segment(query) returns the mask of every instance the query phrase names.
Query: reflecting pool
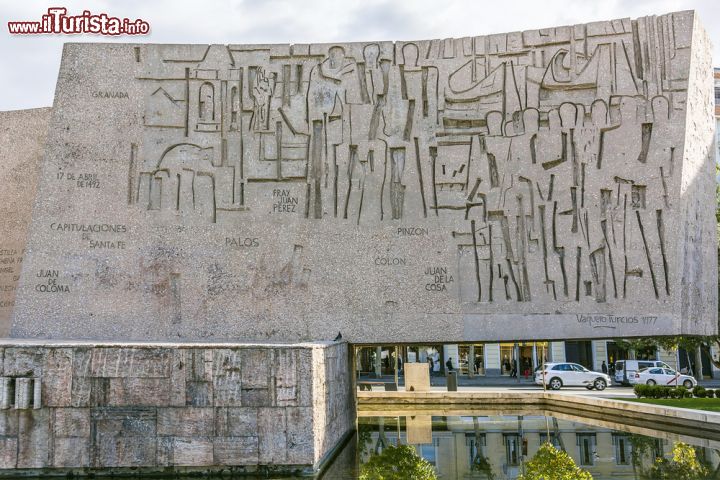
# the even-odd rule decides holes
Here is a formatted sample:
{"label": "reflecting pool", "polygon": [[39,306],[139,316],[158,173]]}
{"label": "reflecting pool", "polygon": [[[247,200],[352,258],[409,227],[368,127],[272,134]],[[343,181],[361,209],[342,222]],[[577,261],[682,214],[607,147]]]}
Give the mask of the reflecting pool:
{"label": "reflecting pool", "polygon": [[[583,419],[563,413],[541,412],[449,412],[419,411],[402,415],[395,412],[360,412],[355,436],[343,449],[320,478],[327,479],[364,479],[382,478],[382,472],[388,469],[409,468],[414,478],[502,480],[518,478],[528,472],[528,466],[542,444],[548,442],[567,454],[579,468],[590,473],[594,479],[627,479],[676,478],[686,469],[691,475],[683,478],[720,478],[720,436],[708,435],[704,438],[684,434],[670,433],[652,425],[639,427],[616,424],[600,419]],[[687,463],[688,458],[695,462],[694,467]]]}
{"label": "reflecting pool", "polygon": [[[537,470],[537,453],[541,446],[549,443],[576,467],[590,474],[594,480],[617,479],[650,480],[695,480],[720,479],[720,432],[709,430],[691,430],[680,425],[651,425],[630,419],[633,424],[619,423],[601,412],[592,418],[567,411],[553,411],[508,405],[494,410],[433,409],[359,411],[355,431],[338,450],[336,455],[316,478],[326,480],[455,480],[496,480],[515,479]],[[190,473],[172,469],[149,477],[189,480],[197,477],[251,479],[309,478],[280,476],[270,471],[261,475],[243,476],[233,470],[211,469]],[[113,478],[148,477],[140,470],[128,475],[115,474]],[[573,480],[584,477],[572,476],[561,477]],[[98,476],[112,472],[95,472]],[[528,479],[552,478],[535,476]]]}

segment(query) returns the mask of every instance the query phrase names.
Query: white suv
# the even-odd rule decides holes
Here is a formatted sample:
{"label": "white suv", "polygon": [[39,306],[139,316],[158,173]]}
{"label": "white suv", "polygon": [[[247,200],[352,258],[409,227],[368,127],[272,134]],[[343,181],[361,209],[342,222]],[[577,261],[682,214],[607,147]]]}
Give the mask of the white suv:
{"label": "white suv", "polygon": [[590,371],[581,365],[573,363],[567,363],[546,363],[535,372],[535,383],[538,385],[543,385],[543,374],[545,378],[544,382],[549,389],[558,390],[564,386],[583,386],[590,389],[604,390],[611,382],[609,375],[603,373]]}

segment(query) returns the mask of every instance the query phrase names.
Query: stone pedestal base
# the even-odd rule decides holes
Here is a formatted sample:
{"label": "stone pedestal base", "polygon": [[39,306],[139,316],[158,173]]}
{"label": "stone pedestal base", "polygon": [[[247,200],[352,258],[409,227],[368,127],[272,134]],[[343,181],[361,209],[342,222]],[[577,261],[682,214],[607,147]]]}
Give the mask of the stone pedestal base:
{"label": "stone pedestal base", "polygon": [[27,343],[16,342],[0,344],[2,364],[0,379],[0,475],[35,469],[122,469],[128,467],[164,470],[168,467],[306,473],[321,469],[331,453],[354,428],[354,402],[346,343],[261,344]]}

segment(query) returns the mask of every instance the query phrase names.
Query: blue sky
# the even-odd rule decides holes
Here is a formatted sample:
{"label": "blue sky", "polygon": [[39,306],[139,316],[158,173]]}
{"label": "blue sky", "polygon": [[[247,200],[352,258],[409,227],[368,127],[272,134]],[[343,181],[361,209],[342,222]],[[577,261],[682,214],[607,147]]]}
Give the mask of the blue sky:
{"label": "blue sky", "polygon": [[[171,43],[296,43],[418,39],[470,36],[548,27],[625,17],[634,17],[691,9],[697,10],[715,45],[720,45],[720,0],[544,0],[492,2],[485,0],[238,0],[170,1],[132,0],[118,1],[100,0],[40,2],[31,0],[17,1],[2,0],[0,13],[0,111],[47,106],[52,104],[63,41],[109,41]],[[65,6],[72,15],[87,10],[119,17],[142,18],[151,24],[151,35],[139,37],[61,36],[12,36],[7,31],[7,21],[38,20],[49,6]],[[715,65],[720,65],[720,56],[715,48]]]}

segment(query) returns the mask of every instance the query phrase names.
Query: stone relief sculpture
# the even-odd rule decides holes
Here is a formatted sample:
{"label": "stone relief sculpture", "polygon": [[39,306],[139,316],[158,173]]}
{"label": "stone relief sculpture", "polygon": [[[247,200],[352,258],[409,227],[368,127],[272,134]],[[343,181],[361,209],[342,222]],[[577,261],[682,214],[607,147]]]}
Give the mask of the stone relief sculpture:
{"label": "stone relief sculpture", "polygon": [[[226,339],[288,341],[334,338],[339,330],[352,342],[598,338],[645,335],[649,325],[657,332],[711,334],[714,329],[715,270],[706,266],[716,251],[713,219],[702,204],[712,193],[712,88],[706,35],[691,11],[487,36],[415,41],[277,45],[235,45],[72,44],[66,47],[43,173],[30,231],[43,232],[30,237],[13,316],[12,335],[33,337],[81,335],[92,338],[147,339]],[[92,91],[121,90],[110,96],[93,96]],[[104,69],[98,58],[112,58]]]}
{"label": "stone relief sculpture", "polygon": [[145,138],[139,139],[143,156],[132,175],[130,201],[146,211],[171,210],[179,217],[194,216],[209,222],[238,222],[254,205],[248,190],[265,182],[288,182],[304,189],[302,213],[308,221],[349,222],[370,230],[382,222],[444,216],[443,224],[464,224],[462,231],[447,230],[448,241],[456,242],[461,260],[469,252],[473,262],[460,261],[461,300],[471,302],[527,302],[536,296],[563,302],[590,296],[600,303],[627,297],[628,289],[647,284],[656,298],[671,295],[670,280],[663,220],[672,212],[667,186],[677,181],[675,149],[682,136],[672,135],[673,114],[682,113],[687,77],[674,65],[687,60],[690,39],[678,34],[671,16],[455,40],[292,47],[208,46],[201,58],[164,58],[139,76],[146,84]]}

